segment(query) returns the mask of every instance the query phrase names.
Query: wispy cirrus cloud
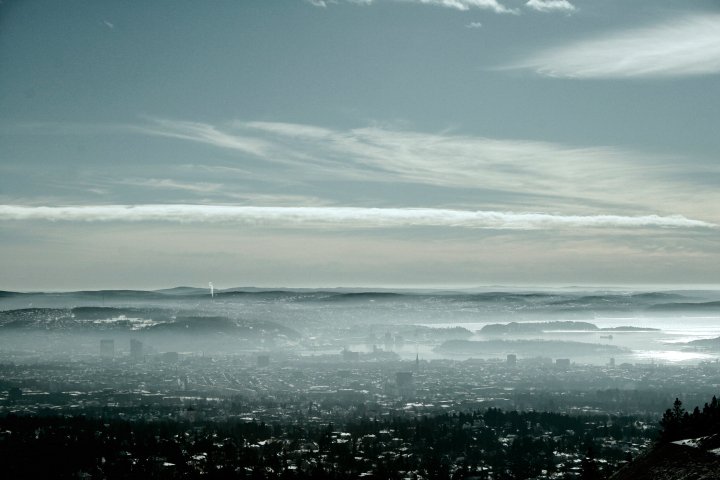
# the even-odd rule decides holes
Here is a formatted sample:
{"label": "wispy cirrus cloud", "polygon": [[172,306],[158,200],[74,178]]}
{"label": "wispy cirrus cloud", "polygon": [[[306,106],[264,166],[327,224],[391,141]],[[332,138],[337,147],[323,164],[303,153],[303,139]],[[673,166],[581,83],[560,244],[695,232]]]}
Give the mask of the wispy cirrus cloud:
{"label": "wispy cirrus cloud", "polygon": [[219,183],[201,182],[184,182],[166,178],[158,178],[140,179],[130,178],[112,182],[113,183],[123,185],[134,186],[153,189],[159,189],[178,190],[204,194],[209,193],[216,192],[222,189],[223,185]]}
{"label": "wispy cirrus cloud", "polygon": [[120,126],[115,128],[131,131],[138,131],[145,134],[193,141],[240,151],[257,156],[262,156],[268,151],[268,144],[260,139],[246,137],[236,134],[229,134],[218,130],[215,126],[203,123],[153,118],[151,123],[140,127],[130,126]]}
{"label": "wispy cirrus cloud", "polygon": [[[210,144],[217,147],[236,149],[234,142],[227,142],[224,137],[256,138],[266,145],[261,156],[265,161],[302,166],[308,175],[352,178],[379,181],[400,181],[450,187],[471,188],[481,186],[494,189],[512,188],[522,176],[523,187],[531,190],[533,184],[545,188],[543,182],[558,172],[565,176],[583,173],[593,175],[597,166],[617,162],[629,156],[638,157],[629,152],[609,147],[571,147],[549,142],[489,138],[448,133],[427,133],[389,129],[377,126],[340,130],[301,124],[257,122],[234,122],[223,129],[222,141],[211,142],[204,136],[193,137],[191,131],[179,138]],[[208,126],[206,128],[221,131],[220,127]],[[162,125],[170,125],[172,121],[164,120]],[[150,129],[156,133],[157,126]]]}
{"label": "wispy cirrus cloud", "polygon": [[[277,122],[234,122],[221,126],[196,126],[176,136],[186,123],[163,120],[148,127],[154,135],[162,135],[165,127],[178,138],[249,153],[243,142],[263,144],[256,159],[282,165],[291,179],[309,182],[336,180],[410,183],[451,189],[480,190],[493,192],[499,206],[509,194],[525,200],[514,203],[522,207],[541,204],[554,210],[581,209],[589,213],[612,210],[630,212],[642,211],[695,214],[698,195],[718,199],[717,194],[702,185],[692,185],[692,169],[682,166],[683,177],[678,176],[678,160],[670,156],[649,155],[614,147],[578,147],[549,142],[491,138],[454,134],[449,132],[429,133],[390,129],[378,126],[341,130],[308,125]],[[216,132],[212,139],[205,135],[206,130]]]}
{"label": "wispy cirrus cloud", "polygon": [[577,10],[575,6],[567,0],[528,0],[525,5],[527,8],[541,12],[561,12],[570,13]]}
{"label": "wispy cirrus cloud", "polygon": [[548,77],[587,79],[611,79],[681,77],[715,74],[720,73],[720,14],[704,14],[674,18],[652,26],[625,31],[605,34],[596,38],[577,42],[569,45],[541,51],[520,62],[503,67],[505,69],[528,69]]}
{"label": "wispy cirrus cloud", "polygon": [[[515,14],[520,13],[518,9],[508,7],[504,5],[496,0],[385,0],[398,3],[428,5],[449,8],[457,10],[466,11],[472,9],[482,9],[491,11],[500,14]],[[320,7],[325,8],[332,4],[340,3],[340,0],[307,0],[307,3],[316,7]],[[378,0],[345,0],[345,3],[364,5],[370,5],[374,3],[379,3]]]}
{"label": "wispy cirrus cloud", "polygon": [[714,224],[681,216],[566,215],[530,212],[469,211],[428,208],[369,208],[347,207],[267,207],[175,204],[161,205],[106,205],[53,207],[41,206],[0,205],[0,221],[39,220],[81,222],[134,222],[221,223],[283,226],[331,226],[373,228],[393,228],[413,226],[475,228],[507,230],[569,229],[580,228],[613,228],[618,229],[657,228],[704,229],[719,227]]}
{"label": "wispy cirrus cloud", "polygon": [[[695,166],[681,154],[651,154],[610,146],[576,146],[552,142],[516,139],[499,139],[444,131],[429,133],[378,125],[347,129],[327,128],[316,125],[261,121],[235,121],[213,124],[146,117],[146,123],[84,127],[77,124],[59,131],[52,125],[33,124],[26,128],[33,133],[56,134],[139,134],[191,142],[236,153],[215,160],[213,155],[200,157],[191,164],[156,163],[151,178],[143,180],[140,174],[127,171],[119,179],[100,175],[96,186],[107,188],[132,180],[138,186],[146,189],[140,202],[158,202],[146,193],[152,189],[168,192],[161,197],[164,202],[187,203],[193,200],[171,194],[173,190],[202,194],[203,202],[246,202],[244,195],[248,192],[268,194],[291,193],[299,198],[320,197],[325,203],[371,206],[417,205],[417,188],[428,188],[440,193],[429,206],[461,208],[475,208],[481,201],[484,208],[495,210],[522,210],[540,208],[550,211],[590,214],[610,213],[633,216],[646,212],[668,215],[679,214],[711,221],[720,221],[720,211],[707,205],[720,205],[720,193],[708,179],[720,175],[720,168],[709,164]],[[393,184],[392,192],[382,187],[383,194],[368,196],[368,182]],[[109,201],[125,204],[128,195],[119,191]]]}

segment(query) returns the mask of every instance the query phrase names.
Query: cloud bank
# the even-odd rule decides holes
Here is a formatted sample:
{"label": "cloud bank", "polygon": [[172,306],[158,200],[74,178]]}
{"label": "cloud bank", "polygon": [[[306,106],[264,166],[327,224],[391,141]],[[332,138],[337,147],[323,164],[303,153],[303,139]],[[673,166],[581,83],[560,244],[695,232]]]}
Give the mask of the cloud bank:
{"label": "cloud bank", "polygon": [[[594,39],[583,41],[567,46],[542,51],[523,61],[504,68],[511,69],[528,69],[549,77],[589,79],[594,78],[619,78],[679,77],[716,74],[720,72],[720,14],[706,14],[683,17],[649,27],[608,34]],[[558,2],[544,2],[534,1],[538,5]]]}
{"label": "cloud bank", "polygon": [[516,13],[516,10],[507,7],[494,0],[400,0],[400,1],[440,6],[460,10],[468,10],[471,8],[485,9],[490,10],[496,13]]}
{"label": "cloud bank", "polygon": [[576,7],[567,0],[528,0],[525,5],[527,8],[541,12],[561,12],[570,13],[576,11]]}
{"label": "cloud bank", "polygon": [[[518,9],[508,8],[496,0],[389,0],[399,3],[428,5],[449,8],[462,11],[466,11],[473,8],[489,10],[501,14],[518,14]],[[338,0],[307,0],[308,3],[316,7],[320,7],[324,8],[333,3],[338,3]],[[378,0],[346,0],[346,3],[350,3],[362,5],[371,5]]]}
{"label": "cloud bank", "polygon": [[390,228],[416,226],[478,228],[482,229],[521,230],[591,228],[665,228],[700,229],[717,228],[717,225],[680,216],[660,216],[656,215],[634,216],[602,215],[585,216],[542,213],[524,213],[489,211],[470,211],[428,208],[369,208],[347,207],[270,207],[173,204],[175,205],[109,205],[53,207],[41,206],[0,205],[0,221],[24,221],[33,220],[79,222],[139,222],[214,223],[279,226],[283,227],[302,226],[356,227],[369,228]]}

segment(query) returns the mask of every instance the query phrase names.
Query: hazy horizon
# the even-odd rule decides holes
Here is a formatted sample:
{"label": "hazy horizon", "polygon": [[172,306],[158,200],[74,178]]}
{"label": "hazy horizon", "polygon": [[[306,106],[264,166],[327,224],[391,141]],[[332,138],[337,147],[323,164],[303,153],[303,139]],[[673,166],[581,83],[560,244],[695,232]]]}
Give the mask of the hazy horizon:
{"label": "hazy horizon", "polygon": [[[234,290],[302,290],[356,290],[367,291],[380,290],[403,291],[425,291],[448,292],[456,291],[467,292],[508,292],[517,291],[532,292],[575,291],[600,292],[606,291],[629,292],[697,291],[720,291],[720,284],[627,284],[623,285],[579,284],[572,285],[568,284],[543,285],[539,284],[455,285],[379,285],[357,284],[335,285],[331,284],[323,285],[215,285],[214,289],[217,293]],[[0,291],[22,293],[63,293],[105,291],[142,291],[153,292],[186,288],[211,291],[207,285],[197,284],[180,284],[168,286],[147,286],[139,287],[130,285],[124,286],[104,287],[95,285],[91,286],[79,286],[48,289],[24,289],[0,287]]]}

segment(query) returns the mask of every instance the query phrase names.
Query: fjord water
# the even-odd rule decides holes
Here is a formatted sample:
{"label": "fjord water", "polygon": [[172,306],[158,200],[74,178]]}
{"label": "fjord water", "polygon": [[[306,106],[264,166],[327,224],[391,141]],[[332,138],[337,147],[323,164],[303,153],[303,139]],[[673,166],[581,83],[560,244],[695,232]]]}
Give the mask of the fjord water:
{"label": "fjord water", "polygon": [[[624,327],[651,328],[655,331],[591,330],[547,330],[539,334],[514,334],[511,339],[536,339],[562,341],[572,341],[621,347],[628,351],[609,355],[590,352],[572,359],[579,362],[599,365],[608,364],[610,358],[614,358],[616,363],[696,363],[700,361],[717,359],[719,355],[688,344],[694,341],[720,337],[720,316],[636,316],[616,317],[590,316],[579,321],[592,323],[601,329],[614,329]],[[481,341],[498,338],[481,334],[482,328],[495,322],[448,323],[446,327],[463,327],[476,333],[471,339]],[[510,347],[506,354],[514,353]],[[548,351],[548,355],[552,357],[552,351]],[[501,358],[502,354],[494,357]],[[425,353],[432,354],[432,350]]]}

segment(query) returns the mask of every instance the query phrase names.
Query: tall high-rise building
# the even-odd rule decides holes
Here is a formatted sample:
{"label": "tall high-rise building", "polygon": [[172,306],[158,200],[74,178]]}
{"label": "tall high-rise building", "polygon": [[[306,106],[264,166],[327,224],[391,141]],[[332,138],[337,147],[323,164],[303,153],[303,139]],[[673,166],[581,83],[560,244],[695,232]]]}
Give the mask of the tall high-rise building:
{"label": "tall high-rise building", "polygon": [[569,368],[571,364],[570,359],[566,358],[557,358],[555,362],[556,367],[559,368],[563,369],[567,369]]}
{"label": "tall high-rise building", "polygon": [[384,338],[384,347],[386,351],[391,351],[393,348],[393,339],[392,334],[388,331],[386,331]]}
{"label": "tall high-rise building", "polygon": [[257,366],[260,367],[268,367],[270,363],[270,359],[269,355],[258,355],[257,358]]}
{"label": "tall high-rise building", "polygon": [[179,358],[179,353],[175,351],[167,351],[169,352],[164,352],[161,357],[163,362],[170,363],[178,363],[180,356]]}
{"label": "tall high-rise building", "polygon": [[359,360],[360,356],[359,352],[351,351],[347,349],[343,349],[341,353],[343,361],[348,362],[355,362]]}
{"label": "tall high-rise building", "polygon": [[403,371],[401,372],[396,372],[396,393],[401,396],[405,398],[410,398],[414,397],[415,391],[413,380],[413,371]]}
{"label": "tall high-rise building", "polygon": [[103,360],[112,360],[115,355],[115,347],[114,340],[110,339],[100,339],[100,355]]}

